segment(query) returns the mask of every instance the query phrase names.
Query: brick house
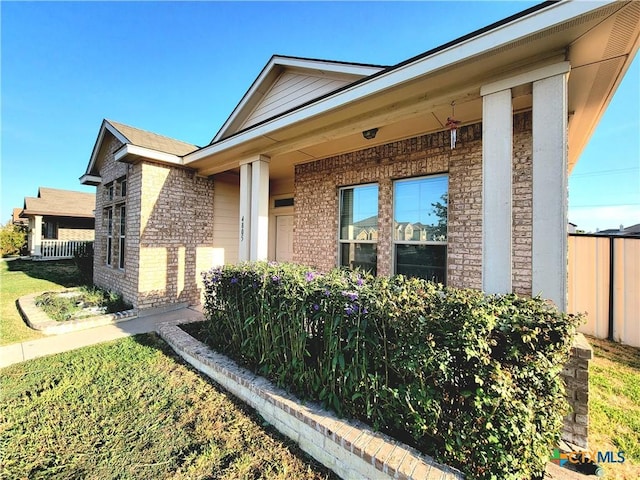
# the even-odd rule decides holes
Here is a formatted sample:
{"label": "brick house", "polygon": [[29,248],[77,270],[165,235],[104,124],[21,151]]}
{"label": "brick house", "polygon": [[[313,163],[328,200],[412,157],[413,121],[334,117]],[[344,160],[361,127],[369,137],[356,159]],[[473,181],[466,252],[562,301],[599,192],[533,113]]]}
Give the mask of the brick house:
{"label": "brick house", "polygon": [[[63,258],[72,256],[79,244],[94,240],[94,222],[95,194],[44,187],[39,187],[37,197],[24,197],[24,207],[19,210],[18,217],[26,222],[28,229],[27,243],[29,254],[35,258]],[[14,224],[16,217],[16,213],[14,208]]]}
{"label": "brick house", "polygon": [[544,3],[390,67],[279,56],[273,56],[209,144],[199,147],[107,120],[103,121],[82,183],[97,186],[96,216],[95,283],[119,291],[138,309],[199,301],[199,272],[217,264],[264,259],[301,262],[323,270],[339,265],[364,266],[382,275],[404,273],[436,279],[453,286],[543,296],[566,308],[567,178],[639,47],[640,2],[562,2]]}

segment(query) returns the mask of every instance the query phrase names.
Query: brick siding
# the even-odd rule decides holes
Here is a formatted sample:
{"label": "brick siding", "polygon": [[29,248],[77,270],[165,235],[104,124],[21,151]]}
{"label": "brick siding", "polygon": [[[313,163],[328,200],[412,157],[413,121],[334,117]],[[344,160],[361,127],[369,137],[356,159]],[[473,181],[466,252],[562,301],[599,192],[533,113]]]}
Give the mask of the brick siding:
{"label": "brick siding", "polygon": [[[122,293],[124,298],[136,308],[141,309],[159,307],[174,303],[184,303],[195,304],[200,302],[200,272],[212,266],[213,246],[213,207],[214,185],[212,180],[195,176],[190,170],[147,162],[129,165],[114,161],[113,154],[123,144],[107,134],[100,154],[99,161],[102,184],[98,186],[96,200],[96,229],[94,271],[94,283],[99,286]],[[119,212],[117,207],[123,203],[126,207],[125,269],[118,269],[119,251]],[[113,217],[113,254],[111,267],[106,265],[107,223],[104,213],[107,206],[115,206]],[[109,200],[106,185],[126,176],[127,180],[127,197],[120,197],[116,188],[115,200]]]}
{"label": "brick siding", "polygon": [[[482,125],[479,123],[459,128],[457,147],[451,151],[448,131],[429,134],[295,166],[295,216],[294,261],[313,266],[321,270],[329,270],[337,264],[338,192],[339,187],[377,182],[379,188],[377,264],[378,275],[392,275],[392,203],[393,180],[443,173],[449,174],[448,235],[448,284],[455,287],[482,288]],[[513,234],[514,290],[523,294],[531,294],[531,148],[531,112],[514,115],[513,194],[514,217]]]}

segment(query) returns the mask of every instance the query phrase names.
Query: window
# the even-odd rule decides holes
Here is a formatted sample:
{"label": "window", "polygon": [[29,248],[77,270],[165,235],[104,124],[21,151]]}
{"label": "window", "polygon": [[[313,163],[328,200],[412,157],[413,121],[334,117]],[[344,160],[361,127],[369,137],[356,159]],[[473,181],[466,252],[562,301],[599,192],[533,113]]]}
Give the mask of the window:
{"label": "window", "polygon": [[104,190],[103,219],[106,231],[106,250],[104,258],[105,264],[110,267],[117,265],[120,270],[125,269],[125,257],[126,211],[127,177],[123,176],[114,181],[104,185]]}
{"label": "window", "polygon": [[378,185],[365,185],[340,189],[339,244],[339,259],[340,265],[352,268],[361,268],[376,275],[377,267],[378,210]]}
{"label": "window", "polygon": [[126,209],[125,205],[120,205],[119,208],[120,221],[119,224],[119,268],[124,270],[125,246],[125,236],[126,214]]}
{"label": "window", "polygon": [[105,211],[105,216],[107,224],[107,231],[106,254],[106,265],[111,266],[112,262],[112,257],[113,235],[113,209],[108,207]]}
{"label": "window", "polygon": [[394,272],[398,274],[422,278],[446,284],[448,179],[447,174],[395,181],[394,186],[394,221],[393,225],[394,261]]}

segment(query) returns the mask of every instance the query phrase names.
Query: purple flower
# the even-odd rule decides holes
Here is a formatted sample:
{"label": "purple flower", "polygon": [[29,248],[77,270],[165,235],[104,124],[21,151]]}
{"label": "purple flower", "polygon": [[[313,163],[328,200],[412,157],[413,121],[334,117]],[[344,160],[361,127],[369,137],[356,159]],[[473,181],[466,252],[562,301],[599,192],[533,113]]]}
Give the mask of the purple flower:
{"label": "purple flower", "polygon": [[362,286],[364,284],[364,280],[360,277],[359,276],[356,282],[358,286]]}
{"label": "purple flower", "polygon": [[275,274],[271,276],[272,281],[275,283],[279,283],[280,281],[280,276]]}
{"label": "purple flower", "polygon": [[343,291],[342,294],[342,295],[346,297],[351,301],[355,301],[358,297],[358,293],[356,292]]}
{"label": "purple flower", "polygon": [[232,277],[230,281],[231,284],[237,284],[238,282],[238,278],[234,277]]}
{"label": "purple flower", "polygon": [[318,304],[314,304],[313,307],[314,310],[317,311],[318,311],[320,307],[319,306]]}
{"label": "purple flower", "polygon": [[330,293],[329,289],[325,289],[323,293],[326,297],[330,297],[331,293]]}
{"label": "purple flower", "polygon": [[307,272],[305,276],[306,281],[309,282],[313,281],[315,277],[315,276],[314,272]]}

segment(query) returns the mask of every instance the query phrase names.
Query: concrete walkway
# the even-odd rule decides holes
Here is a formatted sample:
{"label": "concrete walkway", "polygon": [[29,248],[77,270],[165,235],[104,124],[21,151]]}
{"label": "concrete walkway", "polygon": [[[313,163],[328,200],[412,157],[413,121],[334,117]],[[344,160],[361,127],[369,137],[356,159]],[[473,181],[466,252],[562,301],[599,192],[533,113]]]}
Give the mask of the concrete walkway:
{"label": "concrete walkway", "polygon": [[0,369],[27,360],[68,351],[133,335],[156,331],[157,325],[162,323],[188,319],[195,321],[204,317],[199,308],[181,308],[171,311],[148,314],[114,324],[77,331],[0,347]]}

